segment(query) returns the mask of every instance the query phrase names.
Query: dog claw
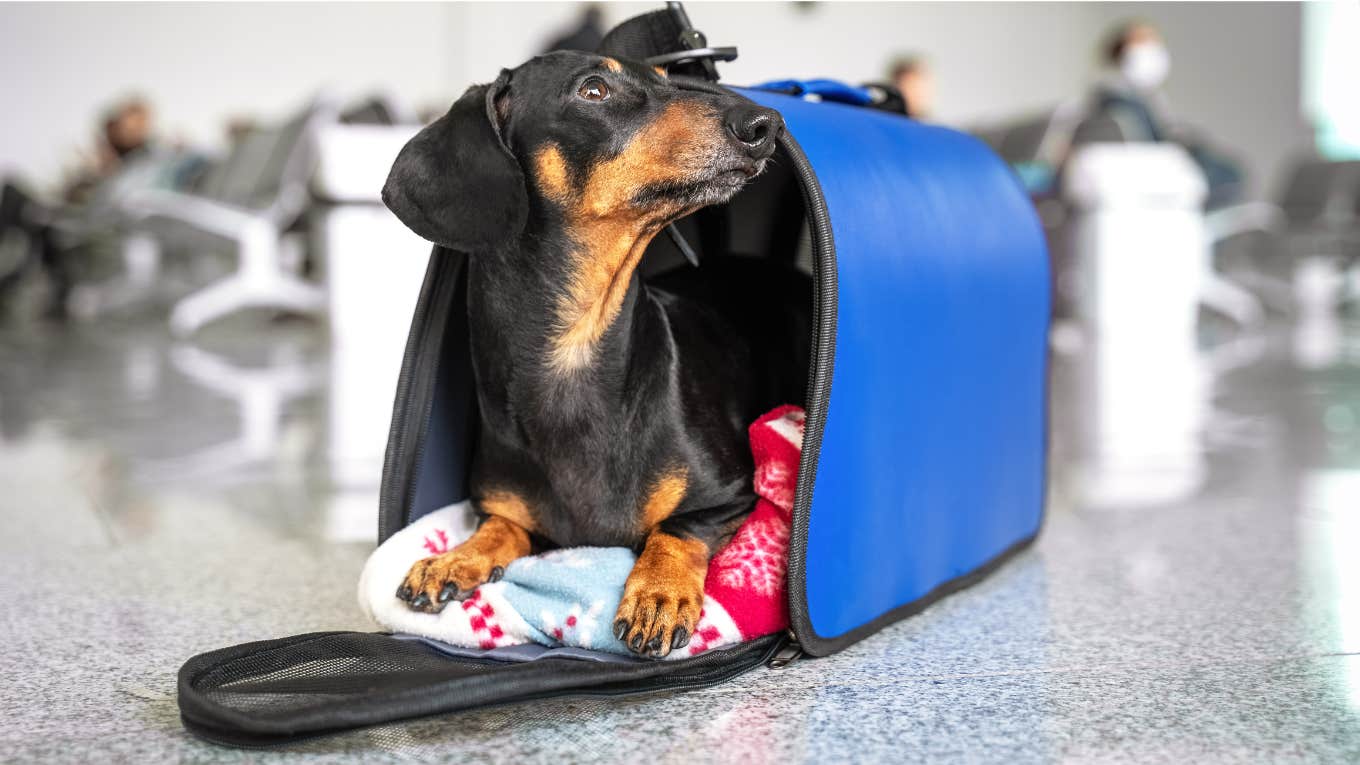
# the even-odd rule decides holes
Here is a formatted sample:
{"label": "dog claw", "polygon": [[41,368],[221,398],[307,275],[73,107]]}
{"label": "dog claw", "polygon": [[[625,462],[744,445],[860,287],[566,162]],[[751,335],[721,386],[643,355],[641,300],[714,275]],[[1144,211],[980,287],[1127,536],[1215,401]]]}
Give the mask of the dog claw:
{"label": "dog claw", "polygon": [[410,605],[414,608],[422,608],[427,607],[430,603],[430,599],[425,593],[421,593],[410,601]]}
{"label": "dog claw", "polygon": [[488,580],[489,583],[493,583],[502,579],[504,575],[504,568],[500,566],[495,566],[491,571]]}
{"label": "dog claw", "polygon": [[396,591],[396,597],[401,600],[410,602],[409,601],[412,595],[412,589],[407,585],[403,583]]}
{"label": "dog claw", "polygon": [[458,593],[457,585],[450,583],[444,585],[438,594],[437,599],[439,603],[445,603],[456,596]]}
{"label": "dog claw", "polygon": [[682,626],[677,626],[674,632],[671,643],[671,647],[673,650],[682,648],[689,643],[690,637],[687,629]]}
{"label": "dog claw", "polygon": [[630,648],[635,652],[639,652],[642,646],[643,636],[640,632],[635,635],[630,643]]}
{"label": "dog claw", "polygon": [[623,640],[628,631],[629,625],[627,621],[622,619],[620,619],[615,622],[613,631],[615,638],[621,641]]}
{"label": "dog claw", "polygon": [[646,645],[646,649],[648,653],[654,656],[659,656],[661,651],[662,643],[662,637],[659,633],[651,639]]}

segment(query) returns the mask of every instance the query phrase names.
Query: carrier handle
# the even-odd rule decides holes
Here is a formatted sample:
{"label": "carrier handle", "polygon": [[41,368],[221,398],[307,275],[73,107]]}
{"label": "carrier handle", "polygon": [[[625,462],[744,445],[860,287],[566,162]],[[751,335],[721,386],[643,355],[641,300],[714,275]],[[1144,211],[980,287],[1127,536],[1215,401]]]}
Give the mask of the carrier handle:
{"label": "carrier handle", "polygon": [[753,86],[755,89],[801,97],[810,95],[817,96],[821,100],[860,106],[872,106],[874,99],[869,89],[850,85],[840,81],[828,79],[810,79],[802,80],[790,79],[772,81]]}
{"label": "carrier handle", "polygon": [[705,35],[693,26],[681,2],[670,1],[663,8],[636,16],[620,23],[607,34],[599,47],[598,53],[642,60],[653,66],[678,69],[669,73],[702,78],[714,83],[720,79],[715,62],[736,60],[738,53],[737,48],[730,46],[710,46]]}
{"label": "carrier handle", "polygon": [[659,55],[652,58],[664,61],[649,60],[650,64],[662,66],[689,60],[695,60],[700,64],[709,80],[716,82],[719,78],[715,63],[719,55],[723,57],[719,60],[730,61],[737,57],[736,47],[720,48],[709,47],[705,35],[693,27],[682,3],[677,0],[670,0],[666,3],[667,9],[679,29],[678,42],[685,50]]}
{"label": "carrier handle", "polygon": [[[702,47],[653,56],[646,59],[645,63],[655,66],[667,67],[674,64],[695,61],[701,62],[708,69],[713,66],[713,61],[722,61],[727,62],[735,60],[738,56],[738,49],[733,46],[723,46],[721,47]],[[709,79],[717,81],[716,68]]]}

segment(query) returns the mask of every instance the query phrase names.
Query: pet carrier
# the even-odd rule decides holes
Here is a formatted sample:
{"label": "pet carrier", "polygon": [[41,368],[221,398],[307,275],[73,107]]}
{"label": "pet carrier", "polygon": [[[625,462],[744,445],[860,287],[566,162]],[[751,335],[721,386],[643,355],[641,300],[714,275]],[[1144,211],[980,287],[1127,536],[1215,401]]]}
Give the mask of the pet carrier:
{"label": "pet carrier", "polygon": [[[386,634],[318,633],[238,646],[196,656],[180,671],[179,698],[184,724],[197,735],[223,743],[261,746],[350,728],[492,704],[563,695],[612,695],[712,685],[760,665],[780,666],[801,652],[819,656],[836,651],[981,578],[1035,538],[1041,524],[1045,493],[1048,258],[1036,213],[1007,166],[979,141],[954,131],[856,105],[856,90],[827,84],[789,82],[737,92],[782,113],[788,129],[773,167],[727,205],[702,211],[678,224],[683,237],[658,237],[644,259],[647,272],[685,266],[677,241],[689,241],[701,260],[722,253],[798,260],[815,275],[815,332],[805,431],[787,573],[791,631],[678,661],[585,661],[551,656],[528,662],[500,662]],[[396,395],[381,496],[380,541],[425,514],[463,499],[477,417],[466,324],[464,255],[435,248],[415,314]],[[663,11],[640,18],[610,35],[605,50],[637,59],[661,54],[685,87],[718,88],[701,75],[729,50],[710,48],[673,13]]]}

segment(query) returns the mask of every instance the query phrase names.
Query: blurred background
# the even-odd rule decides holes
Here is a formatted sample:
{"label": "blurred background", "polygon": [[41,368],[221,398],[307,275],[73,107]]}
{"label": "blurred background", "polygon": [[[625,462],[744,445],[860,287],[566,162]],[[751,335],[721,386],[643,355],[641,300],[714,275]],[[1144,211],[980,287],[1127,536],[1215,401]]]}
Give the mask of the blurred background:
{"label": "blurred background", "polygon": [[[209,398],[240,400],[241,448],[267,457],[286,440],[275,419],[309,401],[328,401],[327,445],[313,450],[361,484],[374,481],[397,356],[424,266],[425,246],[381,210],[376,194],[396,149],[424,122],[442,113],[466,86],[553,47],[593,48],[614,24],[655,7],[648,3],[28,4],[5,4],[0,32],[1,99],[9,116],[0,129],[0,308],[7,347],[57,359],[95,333],[148,332],[129,376],[156,392],[161,368]],[[1355,255],[1360,118],[1355,89],[1357,12],[1355,3],[1176,4],[1172,3],[773,3],[696,4],[694,19],[715,45],[738,44],[741,57],[720,67],[727,83],[824,76],[869,87],[880,107],[973,133],[993,146],[1029,191],[1048,230],[1054,263],[1058,347],[1070,351],[1100,323],[1147,325],[1145,289],[1162,292],[1161,315],[1175,315],[1184,359],[1210,339],[1219,351],[1258,336],[1272,318],[1306,326],[1299,353],[1325,354],[1341,346],[1339,321],[1352,299],[1349,258]],[[0,417],[10,437],[30,418],[40,381],[16,358],[0,381]],[[234,364],[223,349],[239,341],[233,352],[289,356],[277,385],[268,381],[272,365],[230,369],[273,391],[271,416],[212,364]],[[1135,197],[1141,209],[1111,222],[1097,213]]]}
{"label": "blurred background", "polygon": [[[377,192],[399,147],[470,85],[553,47],[592,49],[613,25],[658,3],[0,3],[0,430],[0,539],[7,603],[58,595],[35,572],[79,551],[86,579],[104,582],[123,636],[98,649],[109,666],[132,662],[132,696],[167,694],[163,671],[194,650],[320,627],[363,626],[351,601],[357,572],[375,537],[378,488],[396,375],[430,249],[382,208]],[[1118,598],[1153,594],[1134,630],[1186,634],[1156,614],[1219,566],[1260,574],[1232,597],[1279,597],[1280,620],[1325,633],[1316,650],[1360,652],[1354,550],[1360,494],[1360,273],[1360,3],[974,3],[692,2],[688,14],[714,45],[738,45],[741,57],[718,67],[726,84],[825,76],[865,88],[873,106],[976,135],[1008,163],[1034,203],[1051,245],[1054,291],[1051,520],[1043,546],[1053,603],[1091,548],[1118,550]],[[1360,666],[1352,662],[1321,680],[1344,715],[1351,746],[1360,702]],[[67,627],[40,618],[6,627],[18,657]],[[1218,556],[1182,544],[1188,533],[1235,540],[1255,552]],[[148,646],[135,636],[162,617],[204,625]],[[180,606],[150,605],[142,599],[167,588]],[[194,600],[204,587],[235,607]],[[293,591],[270,591],[276,578],[296,583]],[[1205,636],[1223,625],[1195,623]]]}
{"label": "blurred background", "polygon": [[[88,145],[97,117],[120,97],[138,93],[155,106],[162,136],[207,149],[223,150],[233,120],[280,118],[324,87],[347,99],[383,92],[411,109],[445,107],[468,83],[492,80],[501,67],[520,62],[577,28],[581,9],[573,3],[347,3],[319,8],[313,4],[120,4],[6,5],[1,54],[7,71],[25,73],[4,82],[7,112],[26,116],[6,122],[0,165],[51,183]],[[695,21],[711,39],[740,45],[741,58],[723,68],[723,77],[737,84],[793,77],[830,77],[855,82],[884,79],[895,58],[915,55],[929,63],[937,87],[933,118],[947,124],[973,127],[1036,115],[1084,93],[1100,73],[1100,46],[1113,26],[1128,19],[1146,19],[1160,29],[1175,60],[1165,91],[1180,117],[1240,151],[1251,166],[1252,188],[1264,192],[1281,159],[1312,144],[1315,120],[1341,120],[1342,79],[1355,66],[1345,33],[1346,3],[1249,3],[1224,6],[1166,3],[736,3],[697,6]],[[646,3],[600,3],[601,31],[654,6]],[[207,46],[195,32],[210,31],[217,43]]]}

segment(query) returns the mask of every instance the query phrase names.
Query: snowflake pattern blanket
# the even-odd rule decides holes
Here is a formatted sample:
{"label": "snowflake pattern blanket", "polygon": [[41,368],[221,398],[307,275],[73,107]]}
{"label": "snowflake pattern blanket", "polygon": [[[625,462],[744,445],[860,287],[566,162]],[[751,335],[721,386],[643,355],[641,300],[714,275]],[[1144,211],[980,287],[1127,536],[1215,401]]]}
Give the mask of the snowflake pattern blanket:
{"label": "snowflake pattern blanket", "polygon": [[[360,579],[359,600],[367,615],[385,629],[432,639],[455,646],[488,649],[533,643],[551,647],[573,647],[626,655],[627,649],[609,630],[635,555],[627,548],[567,548],[511,562],[500,581],[483,585],[464,601],[451,603],[438,615],[412,611],[393,594],[413,562],[446,551],[471,533],[466,504],[429,513],[387,540],[369,557]],[[785,576],[792,507],[804,428],[804,411],[787,405],[762,416],[749,429],[755,468],[754,488],[758,499],[754,510],[727,545],[712,558],[705,584],[705,604],[690,643],[667,657],[677,660],[788,628]]]}

